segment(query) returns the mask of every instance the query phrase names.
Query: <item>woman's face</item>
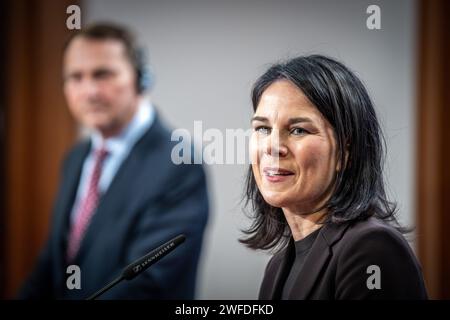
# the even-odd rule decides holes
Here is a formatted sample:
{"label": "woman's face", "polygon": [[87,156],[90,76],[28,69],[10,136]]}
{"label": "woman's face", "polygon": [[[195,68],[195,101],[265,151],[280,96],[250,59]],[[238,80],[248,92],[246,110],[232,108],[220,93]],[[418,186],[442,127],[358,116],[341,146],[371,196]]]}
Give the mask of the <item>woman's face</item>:
{"label": "woman's face", "polygon": [[287,209],[300,214],[307,214],[326,202],[332,191],[335,174],[338,169],[336,144],[333,128],[313,104],[306,97],[301,90],[287,80],[279,80],[270,85],[263,93],[252,121],[253,132],[250,142],[250,151],[252,159],[252,169],[257,185],[265,200],[272,206]]}

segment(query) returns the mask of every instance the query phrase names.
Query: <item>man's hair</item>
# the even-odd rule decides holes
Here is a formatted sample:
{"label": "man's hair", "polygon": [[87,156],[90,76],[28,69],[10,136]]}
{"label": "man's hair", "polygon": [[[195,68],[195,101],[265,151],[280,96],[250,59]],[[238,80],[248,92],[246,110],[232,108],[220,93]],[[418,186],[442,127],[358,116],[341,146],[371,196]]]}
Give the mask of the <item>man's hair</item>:
{"label": "man's hair", "polygon": [[134,34],[128,28],[112,23],[97,23],[85,27],[72,33],[66,41],[63,48],[63,52],[65,52],[74,39],[81,37],[93,40],[116,40],[123,44],[125,51],[125,55],[135,70],[136,72],[136,82],[139,92],[143,91],[141,85],[145,61],[142,50],[137,44]]}

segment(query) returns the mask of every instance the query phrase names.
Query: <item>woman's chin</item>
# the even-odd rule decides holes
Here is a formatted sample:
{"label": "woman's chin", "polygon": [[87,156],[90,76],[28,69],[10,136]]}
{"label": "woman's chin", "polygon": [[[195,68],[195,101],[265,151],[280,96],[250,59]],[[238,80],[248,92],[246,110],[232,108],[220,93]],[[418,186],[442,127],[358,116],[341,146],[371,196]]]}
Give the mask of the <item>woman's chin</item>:
{"label": "woman's chin", "polygon": [[272,192],[266,192],[262,193],[264,200],[269,204],[274,207],[278,207],[280,208],[285,207],[288,203],[285,194],[279,192],[275,192],[271,191]]}

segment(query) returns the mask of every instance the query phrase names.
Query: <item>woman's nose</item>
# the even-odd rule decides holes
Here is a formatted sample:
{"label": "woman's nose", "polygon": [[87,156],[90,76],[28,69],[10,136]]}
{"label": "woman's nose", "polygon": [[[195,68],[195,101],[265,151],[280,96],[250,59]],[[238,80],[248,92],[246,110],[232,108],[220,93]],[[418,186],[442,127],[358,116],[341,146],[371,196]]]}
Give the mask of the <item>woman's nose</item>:
{"label": "woman's nose", "polygon": [[283,157],[287,155],[288,150],[284,142],[280,137],[279,131],[277,130],[273,130],[269,136],[267,137],[265,147],[265,153],[273,157]]}

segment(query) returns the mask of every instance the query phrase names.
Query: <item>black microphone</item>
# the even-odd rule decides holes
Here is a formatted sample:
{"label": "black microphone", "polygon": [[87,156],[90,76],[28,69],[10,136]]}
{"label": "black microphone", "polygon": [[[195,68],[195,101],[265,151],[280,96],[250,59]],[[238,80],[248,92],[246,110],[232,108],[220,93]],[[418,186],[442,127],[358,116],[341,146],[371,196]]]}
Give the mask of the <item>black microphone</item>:
{"label": "black microphone", "polygon": [[121,275],[101,289],[86,299],[87,300],[93,300],[123,280],[131,280],[168,254],[172,251],[179,245],[185,241],[186,237],[182,233],[176,237],[158,247],[129,265],[123,270]]}

